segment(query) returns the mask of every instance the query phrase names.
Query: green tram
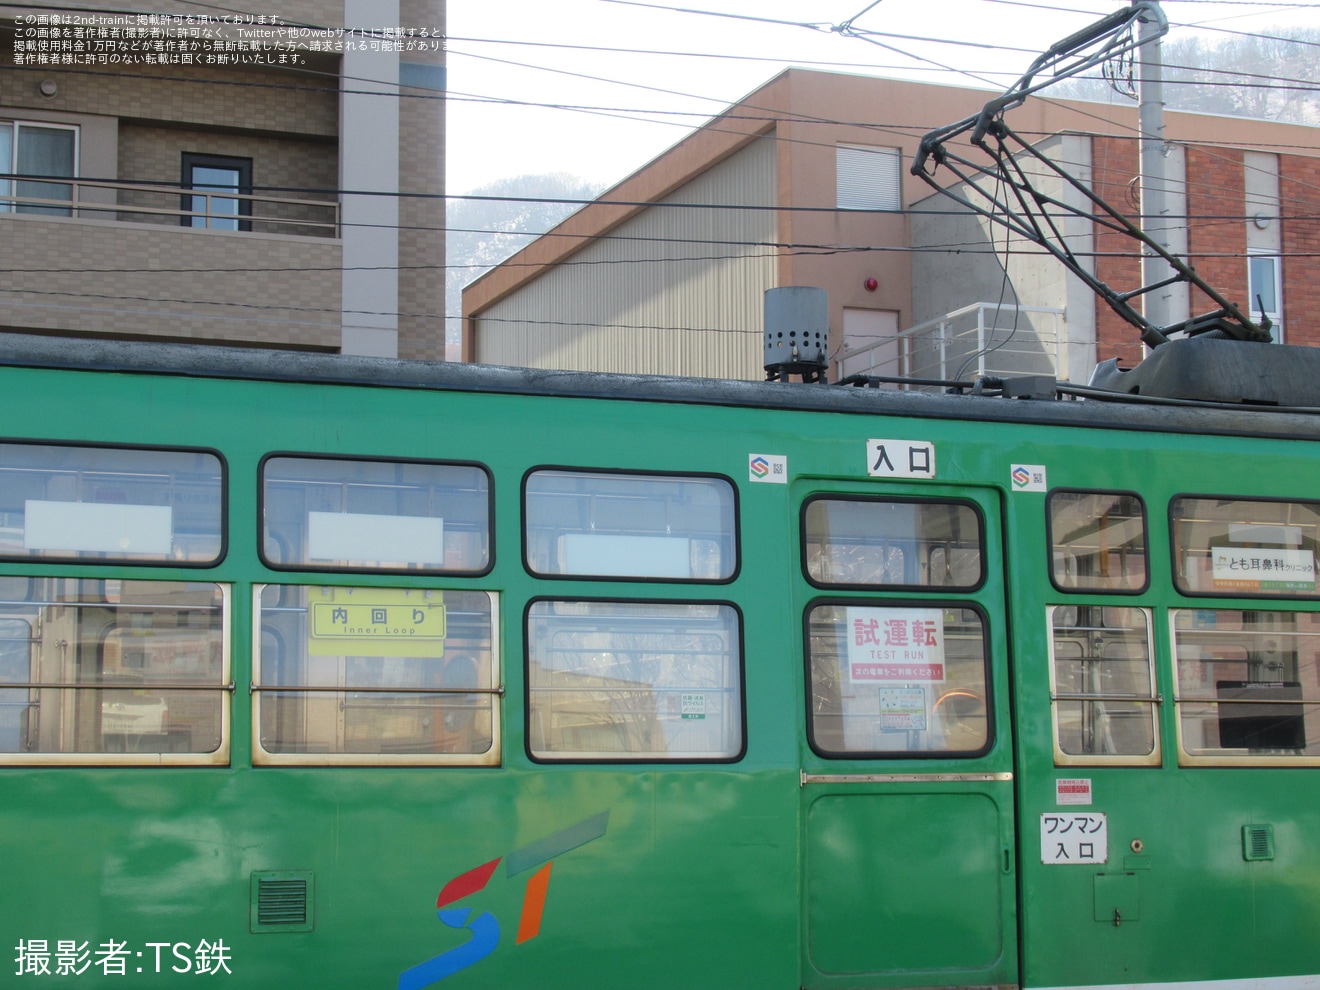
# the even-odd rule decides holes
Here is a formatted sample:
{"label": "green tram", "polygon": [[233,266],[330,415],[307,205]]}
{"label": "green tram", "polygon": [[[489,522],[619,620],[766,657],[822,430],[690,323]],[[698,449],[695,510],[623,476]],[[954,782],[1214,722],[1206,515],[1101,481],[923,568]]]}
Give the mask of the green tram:
{"label": "green tram", "polygon": [[199,348],[13,337],[0,344],[0,828],[5,866],[0,926],[14,955],[6,985],[284,987],[792,988],[1049,987],[1307,988],[1320,982],[1320,594],[1314,571],[1320,511],[1320,418],[1298,411],[935,395],[814,385],[645,379]]}

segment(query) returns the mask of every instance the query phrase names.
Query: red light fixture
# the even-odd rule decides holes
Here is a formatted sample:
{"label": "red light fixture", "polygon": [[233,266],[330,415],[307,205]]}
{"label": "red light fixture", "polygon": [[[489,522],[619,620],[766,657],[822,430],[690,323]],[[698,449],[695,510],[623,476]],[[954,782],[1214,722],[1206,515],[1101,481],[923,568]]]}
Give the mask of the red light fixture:
{"label": "red light fixture", "polygon": [[878,280],[873,277],[868,277],[863,284],[867,292],[873,292],[877,290],[878,286]]}

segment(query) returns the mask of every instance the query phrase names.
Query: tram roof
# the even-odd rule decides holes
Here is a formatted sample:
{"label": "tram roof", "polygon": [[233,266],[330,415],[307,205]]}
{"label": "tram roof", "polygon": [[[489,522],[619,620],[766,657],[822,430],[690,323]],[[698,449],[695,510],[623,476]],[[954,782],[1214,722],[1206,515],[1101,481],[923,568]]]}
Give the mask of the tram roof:
{"label": "tram roof", "polygon": [[[0,333],[0,366],[435,391],[544,396],[751,408],[1166,432],[1320,439],[1320,407],[1192,401],[1068,386],[1066,399],[1022,398],[966,394],[959,395],[820,384],[742,381],[506,367],[236,347]],[[1205,341],[1214,345],[1214,364],[1241,364],[1241,348],[1311,352],[1304,357],[1320,366],[1320,349],[1278,347],[1234,341]],[[1279,352],[1276,364],[1290,359]],[[1138,376],[1141,367],[1122,376]]]}

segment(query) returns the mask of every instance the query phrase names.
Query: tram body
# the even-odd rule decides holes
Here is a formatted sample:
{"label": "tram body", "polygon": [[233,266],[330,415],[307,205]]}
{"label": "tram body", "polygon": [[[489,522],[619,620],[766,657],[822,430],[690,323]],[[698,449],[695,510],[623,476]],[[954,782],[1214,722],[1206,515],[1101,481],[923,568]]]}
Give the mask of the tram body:
{"label": "tram body", "polygon": [[820,386],[658,380],[140,345],[13,339],[0,344],[0,833],[6,867],[0,927],[14,952],[11,985],[196,986],[198,975],[247,987],[806,987],[1311,987],[1320,974],[1320,607],[1314,567],[1320,510],[1320,421],[1307,414],[922,395]]}

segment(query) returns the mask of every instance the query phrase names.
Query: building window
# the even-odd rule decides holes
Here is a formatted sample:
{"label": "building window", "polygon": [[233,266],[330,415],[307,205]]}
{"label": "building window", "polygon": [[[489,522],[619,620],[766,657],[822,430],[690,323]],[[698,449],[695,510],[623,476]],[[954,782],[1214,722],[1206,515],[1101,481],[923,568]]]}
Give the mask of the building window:
{"label": "building window", "polygon": [[1249,315],[1259,321],[1263,313],[1273,324],[1271,332],[1276,342],[1283,342],[1281,269],[1280,259],[1277,255],[1251,253],[1248,257]]}
{"label": "building window", "polygon": [[[241,218],[251,216],[251,200],[237,197],[252,194],[252,162],[251,158],[184,153],[182,157],[182,186],[194,193],[182,197],[181,208],[191,214],[180,218],[183,226],[235,231],[251,229],[250,221]],[[224,193],[236,194],[227,197]]]}
{"label": "building window", "polygon": [[841,210],[867,210],[896,211],[901,209],[900,163],[900,149],[840,144],[836,151],[837,208]]}
{"label": "building window", "polygon": [[[63,178],[73,178],[76,174],[78,132],[76,127],[0,120],[0,169],[11,174]],[[0,180],[0,211],[55,216],[71,216],[71,206],[56,206],[17,202],[9,196],[50,200],[73,201],[73,187],[69,184],[5,178]]]}

